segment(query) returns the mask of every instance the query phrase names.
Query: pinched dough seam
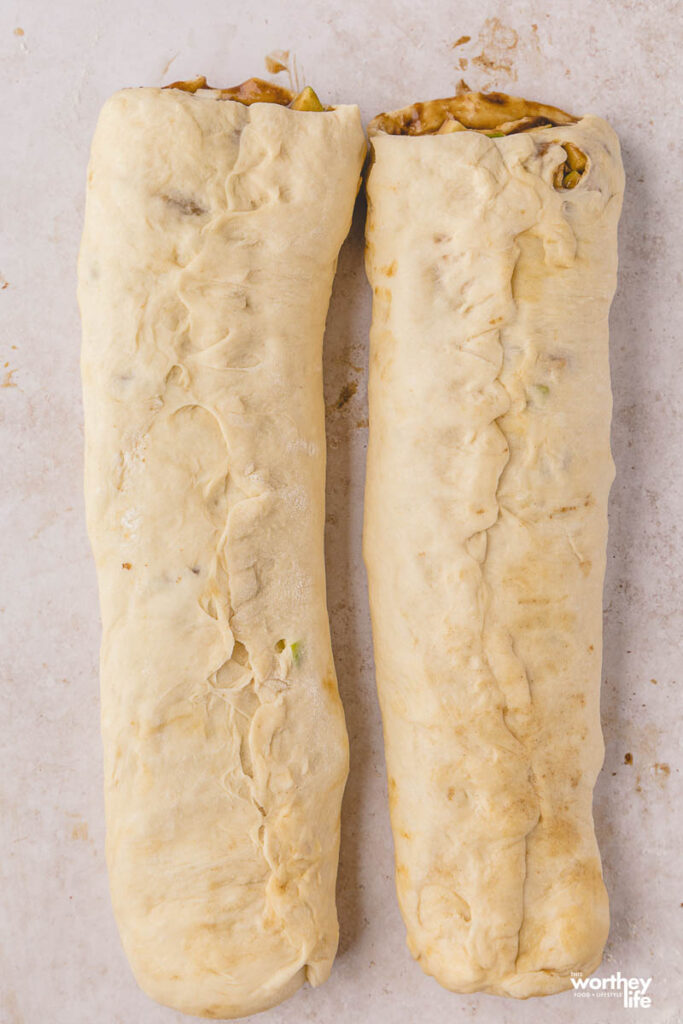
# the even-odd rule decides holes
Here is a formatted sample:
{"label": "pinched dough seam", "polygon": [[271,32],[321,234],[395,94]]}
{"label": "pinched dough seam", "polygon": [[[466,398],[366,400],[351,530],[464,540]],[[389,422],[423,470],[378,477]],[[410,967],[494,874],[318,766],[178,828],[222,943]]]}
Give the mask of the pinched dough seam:
{"label": "pinched dough seam", "polygon": [[[486,548],[480,566],[480,585],[485,596],[482,615],[481,639],[483,654],[492,679],[503,702],[503,721],[507,730],[524,751],[528,774],[528,780],[535,793],[537,810],[541,806],[530,753],[526,744],[510,725],[507,719],[508,704],[503,688],[496,676],[486,652],[486,621],[490,590],[490,585],[486,577],[486,565],[488,554],[488,535],[499,523],[501,512],[500,490],[503,477],[511,462],[512,454],[510,440],[505,431],[502,422],[508,413],[512,398],[503,381],[504,357],[503,332],[514,320],[514,315],[507,324],[502,324],[497,333],[501,352],[500,367],[493,383],[499,385],[508,396],[509,402],[508,409],[493,419],[492,424],[496,426],[507,447],[508,456],[497,478],[494,496],[498,511],[495,522],[483,531],[486,537]],[[517,963],[520,953],[520,940],[526,914],[526,886],[528,871],[529,837],[538,824],[538,817],[523,835],[525,845],[524,874],[522,881],[522,912],[517,933],[517,952],[512,970],[513,973],[517,971]],[[533,705],[530,681],[526,666],[515,650],[515,656],[524,674],[529,693],[529,709]],[[521,254],[518,248],[511,276],[513,276]]]}
{"label": "pinched dough seam", "polygon": [[[215,557],[222,565],[226,583],[222,596],[223,610],[215,616],[224,620],[233,641],[231,655],[206,679],[207,691],[228,703],[231,709],[231,726],[234,730],[240,769],[248,790],[251,803],[260,816],[260,824],[252,840],[258,848],[270,874],[264,881],[265,918],[278,919],[282,933],[288,934],[286,919],[279,913],[269,897],[274,883],[278,878],[280,866],[271,854],[273,845],[267,842],[268,811],[257,798],[257,787],[254,771],[255,752],[252,747],[251,726],[264,703],[245,637],[238,632],[234,621],[235,615],[230,592],[230,569],[226,555],[230,517],[236,506],[246,501],[258,500],[267,492],[267,488],[254,495],[248,495],[240,488],[238,497],[228,486],[231,474],[229,469],[223,481],[228,495],[225,524],[220,536]],[[259,704],[250,713],[239,707],[239,700],[231,700],[228,689],[217,686],[217,677],[220,670],[231,663],[238,665],[242,672],[243,682],[235,689],[238,696],[247,690],[255,696]],[[229,194],[230,181],[243,177],[239,151],[233,168],[226,183],[226,194]],[[230,442],[223,422],[214,409],[208,408],[219,424],[230,464]],[[203,226],[202,235],[205,247],[211,237],[214,219]],[[177,290],[178,298],[188,312],[188,326],[191,322],[191,310],[180,286]],[[247,655],[243,664],[234,657],[238,643]],[[234,790],[221,780],[222,787],[234,797],[244,799],[243,794]],[[246,210],[239,213],[244,216],[261,205],[258,199]],[[191,264],[181,270],[178,285]],[[242,132],[240,132],[239,149],[242,144]],[[238,724],[238,719],[244,719],[244,724]],[[211,599],[210,593],[206,593],[207,601]],[[262,157],[267,156],[266,151],[262,150]]]}
{"label": "pinched dough seam", "polygon": [[[540,796],[533,766],[533,759],[527,745],[521,737],[517,735],[506,720],[507,702],[502,688],[497,680],[487,657],[486,659],[489,669],[504,702],[503,717],[507,729],[524,750],[528,771],[528,780],[535,794],[538,817],[524,834],[525,849],[524,868],[524,876],[522,880],[522,913],[517,934],[517,953],[511,974],[517,974],[519,958],[521,954],[520,943],[528,908],[527,885],[529,876],[528,863],[530,838],[540,823]],[[490,592],[486,579],[485,567],[488,550],[488,533],[498,524],[503,506],[500,497],[501,484],[512,459],[512,450],[502,422],[507,414],[507,411],[493,420],[500,432],[508,448],[508,458],[498,477],[494,496],[498,509],[496,521],[484,531],[487,537],[487,545],[483,560],[480,564],[481,584],[485,591]],[[514,324],[516,317],[514,313],[508,322],[501,324],[498,334],[501,348],[501,365],[495,381],[508,395],[511,405],[513,399],[503,381],[504,357],[503,332]],[[523,673],[527,684],[529,696],[529,714],[531,714],[533,703],[531,685],[527,668],[515,649],[514,655]],[[522,251],[517,247],[516,258],[510,274],[511,286],[514,281]],[[486,609],[488,605],[488,600],[484,605],[482,632],[482,644],[485,656]],[[527,179],[526,185],[538,193],[538,183]],[[513,301],[516,314],[517,308],[513,287]],[[542,209],[544,205],[544,197],[539,195]]]}

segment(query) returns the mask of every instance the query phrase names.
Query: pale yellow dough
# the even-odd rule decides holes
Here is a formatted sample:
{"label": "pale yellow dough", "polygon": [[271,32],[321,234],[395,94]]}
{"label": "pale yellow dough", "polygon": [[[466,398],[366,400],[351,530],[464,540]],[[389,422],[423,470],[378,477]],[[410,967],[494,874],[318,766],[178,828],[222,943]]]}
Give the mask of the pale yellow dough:
{"label": "pale yellow dough", "polygon": [[323,551],[325,446],[321,359],[323,330],[338,252],[349,227],[366,145],[356,106],[311,114],[261,102],[248,107],[211,92],[141,89],[119,92],[103,107],[93,144],[79,273],[86,422],[86,490],[88,525],[97,566],[103,624],[101,679],[108,860],[114,908],[124,946],[139,983],[153,998],[191,1014],[220,1018],[248,1015],[281,1001],[307,979],[316,986],[328,977],[339,937],[334,894],[338,855],[340,803],[347,772],[347,740],[332,659],[326,608]]}
{"label": "pale yellow dough", "polygon": [[[411,951],[426,972],[457,992],[481,991],[522,998],[570,988],[570,971],[589,973],[599,964],[610,920],[592,817],[592,791],[604,755],[599,712],[603,576],[605,567],[608,492],[614,474],[609,445],[611,401],[608,359],[608,313],[616,282],[616,231],[624,187],[617,137],[605,121],[588,115],[576,123],[493,139],[472,130],[416,138],[375,132],[368,190],[367,267],[374,294],[370,371],[370,422],[364,548],[369,580],[378,687],[383,716],[398,895]],[[561,142],[570,141],[589,157],[586,172],[572,191],[553,188],[553,173],[566,157]]]}

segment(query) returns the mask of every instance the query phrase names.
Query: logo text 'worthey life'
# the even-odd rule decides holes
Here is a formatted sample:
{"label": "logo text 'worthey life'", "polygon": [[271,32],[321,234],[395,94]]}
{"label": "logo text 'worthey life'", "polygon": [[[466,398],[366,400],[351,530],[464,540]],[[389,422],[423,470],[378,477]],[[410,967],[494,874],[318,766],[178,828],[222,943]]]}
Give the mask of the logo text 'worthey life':
{"label": "logo text 'worthey life'", "polygon": [[587,996],[591,995],[600,996],[616,996],[623,995],[623,1005],[627,1008],[649,1008],[652,1002],[651,995],[647,994],[653,978],[625,977],[619,971],[614,974],[604,978],[584,978],[579,974],[572,973],[571,980],[575,995]]}

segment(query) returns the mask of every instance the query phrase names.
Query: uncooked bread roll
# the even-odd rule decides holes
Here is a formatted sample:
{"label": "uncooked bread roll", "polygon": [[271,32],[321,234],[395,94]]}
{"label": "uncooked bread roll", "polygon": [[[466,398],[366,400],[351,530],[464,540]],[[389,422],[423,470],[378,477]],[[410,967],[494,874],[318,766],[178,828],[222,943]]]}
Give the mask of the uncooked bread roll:
{"label": "uncooked bread roll", "polygon": [[611,403],[608,358],[608,313],[616,281],[616,232],[624,185],[618,142],[612,129],[598,117],[573,118],[563,112],[505,97],[469,95],[384,115],[369,126],[374,158],[368,184],[367,267],[374,294],[370,372],[370,425],[364,533],[379,692],[383,716],[398,895],[412,953],[426,971],[452,990],[524,997],[570,988],[570,972],[590,972],[599,964],[608,930],[608,905],[592,818],[592,791],[604,755],[599,712],[602,608],[608,493],[614,472],[609,446]]}
{"label": "uncooked bread roll", "polygon": [[111,98],[102,110],[92,149],[85,224],[79,267],[86,433],[86,494],[89,531],[97,565],[103,624],[101,671],[108,861],[114,909],[125,949],[140,985],[154,998],[187,1013],[222,1018],[251,1014],[283,1000],[307,979],[316,986],[328,977],[339,937],[334,894],[338,855],[340,804],[347,771],[347,740],[333,665],[326,607],[323,552],[325,440],[321,362],[323,330],[338,252],[349,227],[366,144],[356,106],[304,113],[271,102],[235,103],[197,82],[180,89],[127,89]]}

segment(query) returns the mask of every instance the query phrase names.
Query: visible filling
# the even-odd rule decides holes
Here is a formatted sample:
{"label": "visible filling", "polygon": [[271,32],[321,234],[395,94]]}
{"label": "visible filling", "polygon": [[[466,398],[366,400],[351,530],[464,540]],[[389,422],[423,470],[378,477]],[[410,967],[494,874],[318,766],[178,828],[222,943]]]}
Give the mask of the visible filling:
{"label": "visible filling", "polygon": [[[380,134],[420,136],[448,134],[468,130],[473,130],[494,138],[551,127],[575,124],[579,119],[557,108],[501,93],[466,92],[453,97],[416,103],[396,111],[377,115],[368,126],[368,135]],[[567,157],[554,173],[553,184],[556,189],[572,189],[578,184],[587,166],[587,156],[572,143],[562,142]]]}
{"label": "visible filling", "polygon": [[571,189],[578,185],[587,165],[587,156],[572,143],[564,141],[562,145],[566,154],[566,161],[556,169],[553,179],[553,184],[556,189]]}
{"label": "visible filling", "polygon": [[439,134],[465,130],[476,130],[493,137],[506,135],[542,127],[573,124],[578,119],[560,109],[500,93],[466,92],[453,97],[416,103],[396,111],[379,115],[371,121],[368,127],[369,133],[404,134],[410,135]]}
{"label": "visible filling", "polygon": [[247,105],[259,102],[272,103],[303,111],[325,111],[333,108],[323,106],[314,90],[308,85],[295,96],[290,90],[258,78],[252,78],[236,86],[224,89],[217,89],[208,85],[205,77],[201,76],[191,81],[177,81],[163,88],[176,89],[195,94],[198,90],[208,90],[219,94],[220,99],[237,101]]}

